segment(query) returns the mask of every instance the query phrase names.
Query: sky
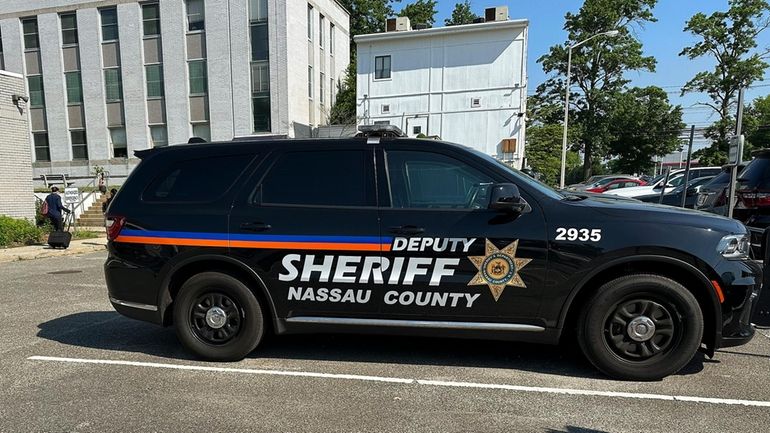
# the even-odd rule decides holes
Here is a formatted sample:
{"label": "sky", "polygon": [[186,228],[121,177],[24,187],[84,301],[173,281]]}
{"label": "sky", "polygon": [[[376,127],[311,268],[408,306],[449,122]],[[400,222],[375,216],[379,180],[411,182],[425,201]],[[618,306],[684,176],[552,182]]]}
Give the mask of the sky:
{"label": "sky", "polygon": [[[700,101],[708,101],[707,96],[702,94],[689,94],[683,97],[679,97],[679,88],[700,71],[712,69],[714,62],[708,58],[692,61],[678,55],[683,48],[692,44],[696,38],[683,30],[688,19],[697,12],[709,14],[715,11],[727,9],[727,0],[660,0],[652,13],[659,21],[647,24],[636,32],[643,45],[645,55],[653,55],[657,60],[656,73],[630,72],[627,76],[631,81],[630,86],[658,85],[666,90],[672,103],[681,105],[683,109],[683,121],[689,125],[694,124],[698,127],[710,125],[715,119],[708,108],[696,105]],[[547,52],[551,46],[564,43],[567,34],[563,29],[565,12],[577,12],[583,2],[576,0],[536,0],[532,1],[492,0],[471,0],[472,9],[478,15],[483,15],[484,8],[504,5],[508,6],[510,19],[524,18],[530,20],[528,55],[528,93],[532,94],[538,85],[547,78],[536,60]],[[754,87],[746,92],[746,101],[770,94],[770,73],[764,81],[754,83]],[[443,26],[444,19],[449,17],[457,0],[439,0],[437,17],[435,26]],[[758,40],[759,48],[770,47],[770,29],[761,34]],[[402,5],[410,1],[403,0]]]}

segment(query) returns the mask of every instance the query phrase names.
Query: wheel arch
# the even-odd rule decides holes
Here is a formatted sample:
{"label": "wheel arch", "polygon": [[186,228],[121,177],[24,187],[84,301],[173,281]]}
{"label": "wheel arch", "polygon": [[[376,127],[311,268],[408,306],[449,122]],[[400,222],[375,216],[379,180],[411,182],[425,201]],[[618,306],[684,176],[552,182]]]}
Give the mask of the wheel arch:
{"label": "wheel arch", "polygon": [[272,299],[262,278],[251,268],[242,262],[234,258],[220,255],[203,255],[190,258],[175,265],[173,269],[164,277],[158,303],[160,307],[161,318],[163,325],[171,325],[173,321],[173,301],[185,281],[197,274],[204,272],[221,272],[237,278],[247,285],[263,306],[263,314],[269,314],[272,330],[276,329],[278,323],[276,310]]}
{"label": "wheel arch", "polygon": [[648,273],[660,275],[671,279],[681,284],[695,296],[701,308],[704,318],[704,332],[703,341],[710,355],[718,348],[717,344],[721,340],[722,320],[720,303],[710,280],[702,271],[692,264],[678,258],[653,254],[619,258],[603,264],[582,278],[568,297],[560,314],[558,325],[559,329],[574,329],[573,325],[577,319],[581,307],[595,291],[605,283],[618,277],[632,273]]}

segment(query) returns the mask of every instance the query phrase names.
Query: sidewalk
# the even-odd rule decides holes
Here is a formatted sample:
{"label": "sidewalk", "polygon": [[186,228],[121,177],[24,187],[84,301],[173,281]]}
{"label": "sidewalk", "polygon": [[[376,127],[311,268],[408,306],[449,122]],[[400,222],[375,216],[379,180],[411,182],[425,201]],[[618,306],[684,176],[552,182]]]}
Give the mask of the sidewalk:
{"label": "sidewalk", "polygon": [[73,240],[68,249],[53,249],[45,245],[38,245],[8,248],[0,248],[0,263],[5,263],[23,260],[29,260],[48,257],[76,255],[100,251],[104,251],[107,243],[106,237],[99,237],[97,238],[78,240]]}

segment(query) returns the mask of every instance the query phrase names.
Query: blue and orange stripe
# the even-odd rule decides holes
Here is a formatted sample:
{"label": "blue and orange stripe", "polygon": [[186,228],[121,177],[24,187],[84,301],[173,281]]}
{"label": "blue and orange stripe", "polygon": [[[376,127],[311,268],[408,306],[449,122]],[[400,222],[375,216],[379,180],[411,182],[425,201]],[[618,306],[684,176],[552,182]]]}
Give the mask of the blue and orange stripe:
{"label": "blue and orange stripe", "polygon": [[392,238],[375,236],[334,236],[312,235],[277,235],[210,233],[135,230],[123,229],[114,242],[159,245],[222,247],[266,249],[310,250],[380,251],[390,251]]}

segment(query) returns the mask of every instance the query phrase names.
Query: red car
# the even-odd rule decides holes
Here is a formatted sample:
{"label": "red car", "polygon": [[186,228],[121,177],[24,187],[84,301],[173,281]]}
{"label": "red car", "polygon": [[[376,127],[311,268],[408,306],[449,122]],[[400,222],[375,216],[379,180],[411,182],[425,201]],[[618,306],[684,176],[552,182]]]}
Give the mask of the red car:
{"label": "red car", "polygon": [[614,190],[614,189],[630,187],[645,186],[647,182],[637,179],[633,179],[629,178],[627,179],[616,179],[606,183],[602,185],[598,185],[593,188],[585,190],[588,192],[603,193],[609,190]]}

